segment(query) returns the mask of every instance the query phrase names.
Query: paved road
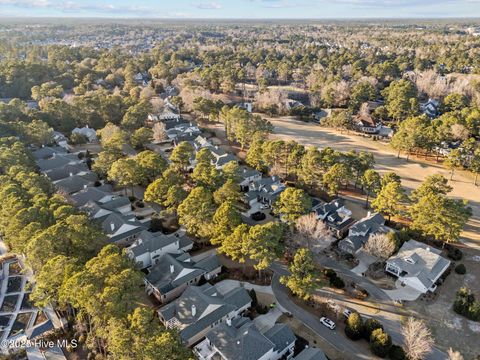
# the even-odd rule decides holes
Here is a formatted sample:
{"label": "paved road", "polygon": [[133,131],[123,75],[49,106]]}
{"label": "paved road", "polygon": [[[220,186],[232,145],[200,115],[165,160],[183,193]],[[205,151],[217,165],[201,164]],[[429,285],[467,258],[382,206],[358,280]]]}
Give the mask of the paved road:
{"label": "paved road", "polygon": [[[272,290],[279,304],[288,311],[295,317],[336,348],[343,352],[352,359],[371,359],[371,353],[360,353],[361,349],[353,342],[337,331],[332,331],[323,326],[312,314],[292,302],[288,295],[288,289],[279,282],[280,276],[289,274],[288,269],[283,265],[275,262],[271,267],[274,272],[272,283]],[[377,288],[378,291],[371,291],[372,297],[379,296],[378,300],[371,304],[358,301],[344,295],[321,289],[317,290],[318,294],[334,299],[339,304],[354,310],[367,317],[374,317],[383,324],[385,329],[391,336],[394,343],[400,344],[404,341],[401,332],[401,321],[406,312],[402,309],[397,308],[389,301],[388,297],[382,290]],[[354,278],[357,283],[361,283],[363,287],[373,290],[374,285],[364,278],[350,275],[351,271],[344,271],[336,264],[330,263],[329,259],[323,259],[321,263],[326,264],[334,265],[335,270],[345,276]],[[447,355],[436,348],[424,359],[426,360],[444,360],[449,359]]]}
{"label": "paved road", "polygon": [[354,282],[366,290],[367,290],[371,297],[378,301],[387,302],[391,301],[390,297],[385,292],[370,281],[368,279],[353,272],[344,265],[339,263],[332,259],[318,254],[315,258],[316,261],[320,266],[330,268],[334,270],[339,274],[346,280]]}
{"label": "paved road", "polygon": [[272,288],[278,303],[289,312],[291,313],[294,318],[300,321],[309,328],[343,354],[346,359],[359,360],[371,359],[371,355],[369,352],[361,353],[359,347],[354,342],[349,340],[337,330],[331,330],[322,325],[317,318],[294,303],[289,299],[287,291],[289,291],[279,282],[280,274],[275,273],[272,280]]}

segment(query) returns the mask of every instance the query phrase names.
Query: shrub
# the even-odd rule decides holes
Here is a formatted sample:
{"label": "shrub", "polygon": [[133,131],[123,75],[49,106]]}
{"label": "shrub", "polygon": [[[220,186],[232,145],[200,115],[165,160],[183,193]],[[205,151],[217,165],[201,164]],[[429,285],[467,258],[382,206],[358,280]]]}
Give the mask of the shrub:
{"label": "shrub", "polygon": [[163,231],[164,230],[162,222],[162,219],[161,219],[157,217],[152,217],[150,223],[149,230],[153,232]]}
{"label": "shrub", "polygon": [[455,267],[455,271],[457,274],[461,274],[462,275],[466,274],[466,268],[464,264],[460,264]]}
{"label": "shrub", "polygon": [[454,247],[450,247],[448,250],[447,255],[449,258],[455,261],[458,261],[462,259],[463,255],[462,251],[459,249]]}
{"label": "shrub", "polygon": [[344,282],[340,277],[336,276],[331,278],[330,279],[330,285],[334,287],[339,289],[343,289],[345,287],[345,283]]}
{"label": "shrub", "polygon": [[392,341],[390,336],[380,328],[373,331],[370,338],[370,346],[372,353],[382,358],[387,356],[392,345]]}
{"label": "shrub", "polygon": [[370,318],[365,321],[364,326],[363,337],[368,341],[370,338],[373,331],[377,329],[384,329],[382,324],[380,322],[373,318]]}
{"label": "shrub", "polygon": [[335,277],[337,276],[336,272],[332,269],[326,269],[324,270],[324,274],[327,278],[331,279],[329,278]]}
{"label": "shrub", "polygon": [[475,300],[475,297],[468,288],[462,287],[457,291],[455,300],[453,306],[453,310],[457,313],[466,317],[471,320],[476,321],[480,321],[480,302]]}
{"label": "shrub", "polygon": [[389,353],[388,355],[390,360],[406,360],[405,352],[404,352],[403,348],[397,345],[392,345],[389,351]]}
{"label": "shrub", "polygon": [[346,322],[345,332],[346,336],[353,340],[358,340],[362,337],[363,329],[364,326],[363,321],[361,317],[358,313],[352,313],[348,318]]}

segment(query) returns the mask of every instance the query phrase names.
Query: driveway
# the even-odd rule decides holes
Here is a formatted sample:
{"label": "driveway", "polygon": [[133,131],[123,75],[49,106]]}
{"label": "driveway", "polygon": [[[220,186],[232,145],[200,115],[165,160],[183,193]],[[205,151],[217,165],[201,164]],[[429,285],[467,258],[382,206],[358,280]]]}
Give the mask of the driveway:
{"label": "driveway", "polygon": [[253,321],[256,326],[261,333],[263,333],[275,325],[275,324],[278,319],[283,313],[279,307],[276,307],[272,309],[266,314],[261,315],[254,319]]}
{"label": "driveway", "polygon": [[395,283],[395,285],[396,289],[392,290],[385,290],[386,293],[390,296],[392,300],[397,301],[395,300],[406,301],[414,301],[418,299],[422,293],[422,292],[409,286],[402,284],[402,280],[398,279],[397,279]]}

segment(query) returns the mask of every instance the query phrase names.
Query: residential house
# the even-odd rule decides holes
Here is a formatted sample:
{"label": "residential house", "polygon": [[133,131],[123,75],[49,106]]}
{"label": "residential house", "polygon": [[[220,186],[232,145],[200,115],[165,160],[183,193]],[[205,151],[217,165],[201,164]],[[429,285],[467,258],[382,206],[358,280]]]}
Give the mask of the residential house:
{"label": "residential house", "polygon": [[221,265],[216,254],[211,254],[205,258],[197,262],[193,261],[188,253],[174,254],[167,253],[154,259],[154,263],[145,279],[146,290],[149,295],[153,294],[159,302],[166,303],[181,295],[188,285],[197,285],[201,279],[209,280],[216,277],[221,271]]}
{"label": "residential house", "polygon": [[89,143],[97,142],[98,141],[95,129],[87,127],[89,126],[87,125],[86,127],[80,128],[77,127],[72,130],[72,134],[78,134],[85,137]]}
{"label": "residential house", "polygon": [[174,127],[184,123],[188,123],[188,121],[182,119],[181,115],[169,109],[164,109],[161,113],[153,114],[149,114],[147,117],[146,123],[149,127],[158,122],[161,122],[165,124],[165,129],[167,130]]}
{"label": "residential house", "polygon": [[254,181],[249,184],[249,190],[246,194],[247,202],[251,206],[257,202],[272,205],[278,197],[285,189],[285,185],[281,183],[278,176],[271,176],[273,177],[263,178],[257,181]]}
{"label": "residential house", "polygon": [[262,334],[255,325],[249,318],[241,317],[220,324],[212,330],[208,332],[205,339],[194,348],[194,353],[199,360],[209,360],[213,359],[224,360],[277,360],[281,358],[288,359],[292,359],[296,337],[288,326],[281,324],[275,325],[266,332]]}
{"label": "residential house", "polygon": [[46,173],[47,177],[53,182],[63,179],[67,178],[74,175],[85,175],[91,171],[89,169],[86,163],[79,163],[79,164],[69,165],[68,164],[63,167],[54,169]]}
{"label": "residential house", "polygon": [[439,116],[440,112],[439,110],[440,104],[441,103],[437,100],[429,98],[427,102],[421,104],[420,107],[422,113],[427,115],[429,118],[433,119]]}
{"label": "residential house", "polygon": [[371,235],[381,233],[387,233],[394,230],[385,225],[385,219],[381,214],[377,213],[372,214],[369,212],[367,216],[353,224],[349,229],[349,232],[347,237],[338,243],[338,248],[342,251],[353,255],[357,253],[357,251],[361,249]]}
{"label": "residential house", "polygon": [[126,216],[116,212],[113,212],[102,218],[100,224],[102,229],[106,234],[110,242],[122,246],[130,246],[138,237],[141,232],[146,229],[144,225],[136,220],[134,215]]}
{"label": "residential house", "polygon": [[198,342],[210,331],[222,323],[225,323],[238,317],[247,309],[251,306],[252,299],[244,288],[238,287],[224,294],[220,294],[216,287],[207,283],[201,286],[188,286],[181,296],[174,301],[158,310],[159,317],[161,321],[167,329],[175,329],[179,331],[180,338],[186,345],[191,346]]}
{"label": "residential house", "polygon": [[57,154],[67,154],[66,150],[62,147],[58,146],[44,146],[39,149],[34,151],[32,151],[32,155],[34,156],[35,160],[48,159],[52,157]]}
{"label": "residential house", "polygon": [[135,242],[126,250],[129,257],[133,259],[140,269],[149,268],[158,264],[161,257],[166,254],[179,254],[191,250],[193,246],[193,241],[186,235],[181,235],[178,231],[172,234],[167,235],[160,232],[153,233],[148,231],[142,231]]}
{"label": "residential house", "polygon": [[262,173],[257,170],[247,166],[240,166],[239,169],[240,170],[239,174],[240,180],[239,184],[242,190],[244,191],[248,191],[250,183],[257,182],[255,181],[260,181],[262,178]]}
{"label": "residential house", "polygon": [[294,359],[297,360],[328,360],[325,354],[320,349],[313,347],[307,347],[299,353]]}
{"label": "residential house", "polygon": [[88,213],[91,218],[98,220],[100,220],[113,213],[118,213],[125,216],[128,216],[133,214],[130,200],[124,196],[120,196],[114,195],[106,199],[102,202],[98,201],[90,200],[87,203],[80,207],[80,209]]}
{"label": "residential house", "polygon": [[314,207],[312,210],[316,215],[318,220],[322,220],[333,233],[337,238],[341,238],[347,233],[348,229],[355,221],[351,216],[352,212],[345,207],[344,199],[337,198],[328,203],[322,203]]}
{"label": "residential house", "polygon": [[185,122],[186,123],[181,123],[171,128],[166,131],[168,138],[172,141],[174,145],[178,145],[181,141],[193,141],[201,132],[199,128],[195,125],[191,123]]}
{"label": "residential house", "polygon": [[223,169],[224,166],[228,163],[233,161],[234,162],[238,163],[239,161],[237,157],[224,151],[224,150],[217,146],[215,146],[209,150],[211,151],[211,152],[214,157],[214,164],[217,169]]}
{"label": "residential house", "polygon": [[368,134],[378,134],[380,131],[381,127],[381,123],[373,118],[371,115],[367,114],[358,114],[353,118],[353,122],[358,131]]}
{"label": "residential house", "polygon": [[63,167],[67,165],[72,165],[79,164],[84,162],[84,160],[79,158],[77,154],[67,153],[69,154],[58,154],[54,153],[51,158],[45,159],[41,159],[36,161],[37,165],[42,172],[46,173],[54,169]]}
{"label": "residential house", "polygon": [[54,131],[53,134],[53,139],[55,144],[64,149],[68,149],[68,139],[61,133],[57,131]]}
{"label": "residential house", "polygon": [[86,172],[82,174],[73,175],[73,174],[63,179],[52,182],[57,190],[57,191],[61,192],[65,194],[73,194],[91,186],[94,186],[98,179],[97,175],[92,172]]}
{"label": "residential house", "polygon": [[440,256],[441,250],[436,249],[414,240],[409,240],[403,244],[397,254],[389,258],[386,262],[385,271],[398,277],[404,285],[411,287],[423,293],[429,292],[434,292],[437,286],[436,283],[449,267],[452,262]]}
{"label": "residential house", "polygon": [[100,202],[100,203],[109,201],[115,196],[112,194],[113,188],[109,185],[105,185],[105,184],[98,187],[89,187],[69,196],[70,201],[74,206],[80,207],[88,203],[89,201]]}

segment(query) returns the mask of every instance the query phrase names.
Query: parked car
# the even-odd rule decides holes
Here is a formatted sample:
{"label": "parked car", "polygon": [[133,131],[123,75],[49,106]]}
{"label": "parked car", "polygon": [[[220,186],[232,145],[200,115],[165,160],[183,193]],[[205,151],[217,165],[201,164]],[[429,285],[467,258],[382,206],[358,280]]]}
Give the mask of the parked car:
{"label": "parked car", "polygon": [[260,209],[263,210],[265,210],[270,209],[270,205],[268,204],[262,204],[261,206],[260,204]]}
{"label": "parked car", "polygon": [[336,326],[334,322],[331,320],[325,317],[321,317],[320,320],[321,323],[328,328],[332,330],[334,330]]}
{"label": "parked car", "polygon": [[260,212],[256,212],[250,215],[251,219],[255,220],[256,221],[260,221],[265,219],[266,217],[266,215],[264,213]]}
{"label": "parked car", "polygon": [[344,317],[348,319],[351,314],[353,313],[351,310],[347,309],[345,309],[343,313],[344,316],[346,316]]}

